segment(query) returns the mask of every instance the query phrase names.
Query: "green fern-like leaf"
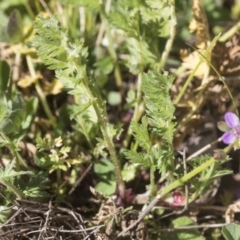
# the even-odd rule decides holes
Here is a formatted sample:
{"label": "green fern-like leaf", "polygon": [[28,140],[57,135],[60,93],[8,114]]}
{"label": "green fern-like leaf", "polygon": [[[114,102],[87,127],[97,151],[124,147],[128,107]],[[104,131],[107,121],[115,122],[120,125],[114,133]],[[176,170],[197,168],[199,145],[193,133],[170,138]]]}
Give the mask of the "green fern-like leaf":
{"label": "green fern-like leaf", "polygon": [[74,109],[74,112],[70,115],[70,119],[74,119],[75,118],[79,115],[83,113],[87,109],[91,106],[92,103],[89,101],[89,102],[81,104],[82,105],[76,105]]}
{"label": "green fern-like leaf", "polygon": [[110,13],[109,16],[109,21],[111,24],[113,26],[123,30],[126,32],[130,32],[131,30],[128,22],[126,16],[127,11],[120,6],[116,11]]}
{"label": "green fern-like leaf", "polygon": [[104,157],[107,157],[107,152],[105,150],[107,147],[106,142],[101,138],[96,138],[96,139],[98,142],[94,150],[94,155],[98,156],[100,155]]}
{"label": "green fern-like leaf", "polygon": [[152,21],[154,22],[158,22],[162,19],[168,19],[170,16],[170,7],[167,2],[165,2],[161,0],[149,0],[147,1],[146,2],[146,6],[140,8],[140,13],[144,22],[146,24]]}
{"label": "green fern-like leaf", "polygon": [[[138,163],[142,166],[151,168],[152,170],[159,169],[163,176],[168,171],[173,171],[173,149],[172,142],[175,124],[173,121],[174,119],[174,107],[169,95],[169,91],[172,85],[173,79],[172,77],[166,75],[162,75],[154,71],[150,71],[143,75],[142,84],[142,90],[144,94],[144,99],[146,106],[147,115],[142,118],[142,124],[132,121],[131,126],[135,139],[141,148],[142,152],[126,151],[125,155],[127,159],[134,163]],[[159,144],[152,145],[149,135],[149,130],[164,140],[157,143]]]}
{"label": "green fern-like leaf", "polygon": [[[22,181],[19,182],[20,187],[25,195],[25,196],[36,197],[48,197],[49,195],[49,193],[47,193],[47,190],[49,190],[49,186],[50,186],[48,177],[47,174],[49,173],[40,171],[30,176],[29,180],[26,185],[26,182]],[[40,183],[42,184],[39,184]]]}
{"label": "green fern-like leaf", "polygon": [[36,140],[36,146],[39,152],[46,150],[47,150],[52,147],[52,145],[50,141],[51,140],[47,138],[43,138],[37,137]]}
{"label": "green fern-like leaf", "polygon": [[173,122],[174,118],[174,111],[175,109],[170,97],[169,92],[174,78],[171,76],[159,74],[159,73],[154,71],[150,71],[143,75],[142,88],[144,95],[144,100],[146,105],[147,111],[147,115],[151,125],[153,126],[153,132],[165,139],[166,139],[169,144],[172,144],[173,135],[174,131],[175,123]]}
{"label": "green fern-like leaf", "polygon": [[75,73],[76,70],[71,61],[67,61],[73,59],[77,59],[82,63],[83,59],[87,57],[87,49],[83,47],[83,42],[78,40],[74,42],[70,41],[67,34],[65,30],[64,30],[58,25],[58,21],[55,17],[45,18],[41,15],[40,15],[34,25],[35,31],[36,29],[37,34],[33,41],[32,40],[32,45],[38,49],[38,54],[45,64],[49,66],[49,68],[54,70],[61,69],[68,69],[68,73]]}
{"label": "green fern-like leaf", "polygon": [[73,95],[80,95],[80,96],[85,93],[84,89],[81,83],[81,81],[83,77],[78,75],[78,77],[76,74],[74,70],[71,66],[70,69],[61,70],[57,70],[56,72],[56,76],[61,82],[65,87],[66,89],[70,90],[69,93]]}
{"label": "green fern-like leaf", "polygon": [[15,162],[13,159],[10,164],[5,167],[7,168],[3,169],[0,169],[0,183],[1,181],[1,180],[5,180],[12,181],[18,176],[24,175],[26,174],[30,175],[34,173],[33,172],[27,171],[15,171],[14,168]]}
{"label": "green fern-like leaf", "polygon": [[124,152],[125,157],[131,161],[132,163],[136,163],[140,164],[140,166],[148,168],[152,166],[153,166],[153,161],[151,161],[152,159],[150,155],[141,153],[138,153],[134,151],[131,150],[129,151]]}
{"label": "green fern-like leaf", "polygon": [[[79,97],[84,101],[78,104],[84,104],[84,107],[80,111],[80,109],[72,115],[75,117],[83,111],[90,107],[95,99],[95,96],[98,100],[98,103],[101,104],[101,98],[95,82],[90,78],[87,82],[88,78],[86,72],[86,67],[85,62],[88,55],[87,47],[86,49],[83,45],[83,42],[79,40],[74,41],[70,41],[70,40],[65,30],[60,27],[55,17],[44,18],[41,14],[37,19],[34,25],[37,34],[36,35],[32,42],[32,45],[37,48],[39,56],[44,63],[49,66],[47,68],[55,70],[56,76],[64,86],[68,89],[70,94],[76,95],[79,99]],[[85,81],[85,85],[81,82],[84,80]],[[93,97],[92,93],[97,94]]]}
{"label": "green fern-like leaf", "polygon": [[14,133],[19,131],[21,127],[21,125],[25,118],[25,105],[26,105],[23,99],[20,94],[16,94],[11,102],[11,100],[10,100],[6,103],[6,107],[2,110],[4,110],[4,118],[0,123],[0,129],[6,134]]}
{"label": "green fern-like leaf", "polygon": [[38,54],[45,64],[48,65],[50,69],[64,69],[69,67],[67,62],[65,61],[66,59],[66,50],[65,50],[67,43],[68,39],[65,32],[58,26],[58,21],[54,18],[44,18],[41,14],[36,21],[34,26],[37,32],[37,36],[35,38],[32,43],[32,45],[38,49]]}
{"label": "green fern-like leaf", "polygon": [[134,38],[128,38],[127,43],[127,47],[129,51],[130,55],[130,57],[127,63],[127,65],[129,68],[131,72],[136,73],[138,72],[134,69],[140,69],[140,70],[144,67],[142,66],[147,66],[148,64],[153,65],[155,61],[156,57],[154,55],[149,49],[149,45],[141,38],[140,39]]}
{"label": "green fern-like leaf", "polygon": [[133,134],[135,138],[138,142],[139,144],[144,150],[149,151],[149,150],[151,147],[151,142],[149,137],[148,128],[148,122],[146,117],[143,117],[142,120],[142,124],[138,124],[136,121],[132,121],[131,123],[131,127],[133,131]]}

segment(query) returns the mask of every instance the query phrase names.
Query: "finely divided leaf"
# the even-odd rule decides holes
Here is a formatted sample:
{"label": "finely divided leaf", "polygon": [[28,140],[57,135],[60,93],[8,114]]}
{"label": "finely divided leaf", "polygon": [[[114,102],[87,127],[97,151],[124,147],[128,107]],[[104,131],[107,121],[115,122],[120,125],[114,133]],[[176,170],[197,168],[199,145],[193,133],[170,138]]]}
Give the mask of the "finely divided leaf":
{"label": "finely divided leaf", "polygon": [[19,132],[22,123],[25,119],[26,112],[25,107],[25,103],[22,97],[18,94],[13,98],[13,101],[8,101],[7,105],[8,103],[7,109],[5,108],[1,109],[1,110],[6,112],[1,114],[4,114],[4,118],[0,123],[0,128],[5,134],[9,134],[15,132]]}
{"label": "finely divided leaf", "polygon": [[149,155],[144,154],[135,152],[136,151],[128,151],[124,152],[124,154],[128,160],[129,159],[132,163],[136,163],[140,164],[140,166],[148,168],[152,166],[153,164],[151,160],[151,156]]}
{"label": "finely divided leaf", "polygon": [[10,181],[14,180],[14,178],[21,175],[30,174],[30,175],[34,173],[33,172],[27,171],[19,171],[17,172],[13,169],[15,162],[13,159],[10,164],[5,167],[5,169],[0,169],[0,181],[2,180],[6,180],[6,179]]}
{"label": "finely divided leaf", "polygon": [[131,123],[131,127],[133,131],[133,134],[136,140],[143,149],[147,151],[151,148],[151,143],[148,132],[148,122],[146,117],[144,116],[142,119],[142,124],[138,124],[136,121],[132,121]]}
{"label": "finely divided leaf", "polygon": [[49,66],[49,69],[73,69],[72,72],[74,72],[74,66],[68,62],[69,58],[73,58],[81,60],[78,58],[84,55],[85,58],[87,54],[86,52],[87,50],[83,48],[83,43],[80,41],[70,42],[65,30],[58,26],[58,22],[55,17],[45,18],[41,14],[35,22],[34,26],[37,33],[36,37],[32,40],[32,45],[38,49],[38,54],[45,64]]}
{"label": "finely divided leaf", "polygon": [[142,90],[144,94],[144,100],[146,105],[148,118],[153,128],[153,132],[158,135],[167,140],[167,141],[171,145],[173,136],[175,124],[173,121],[174,119],[174,113],[175,109],[170,97],[169,91],[171,87],[174,78],[171,76],[161,74],[155,71],[150,71],[143,75],[142,84]]}

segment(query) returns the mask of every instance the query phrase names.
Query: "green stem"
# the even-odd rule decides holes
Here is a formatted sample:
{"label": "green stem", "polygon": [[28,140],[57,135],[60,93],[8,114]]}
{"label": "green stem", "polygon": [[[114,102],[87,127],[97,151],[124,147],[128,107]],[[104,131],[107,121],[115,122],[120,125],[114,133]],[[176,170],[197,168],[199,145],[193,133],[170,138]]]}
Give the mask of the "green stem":
{"label": "green stem", "polygon": [[[203,171],[213,164],[214,164],[216,160],[212,157],[206,162],[194,169],[190,172],[182,177],[178,179],[161,190],[160,191],[158,194],[149,204],[139,216],[138,222],[139,221],[150,212],[153,207],[157,204],[160,199],[173,190],[181,186],[185,183],[191,179],[195,176]],[[227,153],[232,149],[232,145],[230,145],[224,149],[224,152]]]}
{"label": "green stem", "polygon": [[121,76],[120,67],[118,61],[116,52],[114,46],[113,40],[111,35],[109,26],[108,24],[107,15],[103,5],[102,5],[100,9],[100,11],[103,21],[105,25],[106,35],[108,39],[108,47],[109,53],[111,57],[113,60],[115,68],[114,69],[114,73],[116,81],[116,85],[121,89],[122,89],[123,85],[122,77]]}
{"label": "green stem", "polygon": [[[112,160],[114,165],[115,171],[117,178],[118,183],[119,193],[122,199],[124,199],[125,193],[125,186],[124,182],[122,178],[121,169],[119,160],[117,157],[114,145],[112,141],[112,140],[108,134],[109,130],[110,130],[109,128],[110,126],[108,121],[107,118],[103,118],[99,115],[99,111],[96,111],[98,116],[99,117],[99,121],[101,128],[102,133],[108,149]],[[96,105],[94,108],[96,109]]]}
{"label": "green stem", "polygon": [[[201,58],[199,62],[193,71],[192,71],[184,85],[173,104],[177,105],[178,104],[186,89],[189,84],[193,78],[194,75],[201,63],[205,60],[211,67],[216,73],[219,77],[221,81],[222,79],[222,78],[206,57],[215,45],[220,36],[220,33],[219,35],[215,37],[209,46],[204,54],[204,55],[199,52]],[[191,120],[193,115],[195,112],[200,110],[204,103],[204,101],[203,94],[207,85],[203,86],[202,86],[201,90],[198,93],[195,99],[197,100],[195,102],[198,104],[191,108],[191,110],[187,115],[181,122],[177,127],[175,134],[181,129],[184,124],[185,126],[187,122]],[[231,94],[228,88],[226,86],[227,92],[228,90],[230,97],[231,95]],[[181,138],[184,138],[184,134],[182,134]],[[186,131],[185,134],[187,133]]]}
{"label": "green stem", "polygon": [[9,181],[5,180],[6,179],[1,179],[0,182],[1,183],[13,192],[18,198],[23,199],[25,198],[24,194]]}
{"label": "green stem", "polygon": [[73,39],[77,39],[77,23],[78,13],[78,9],[73,7],[72,6],[69,10],[70,12],[68,20],[68,25],[70,30],[70,34],[72,38]]}
{"label": "green stem", "polygon": [[[139,56],[138,63],[139,61],[139,67],[138,71],[139,71],[138,75],[137,88],[137,93],[134,112],[132,119],[133,120],[137,122],[140,120],[145,110],[145,106],[143,101],[142,98],[142,78],[144,67],[144,62],[142,58],[142,54],[137,55]],[[124,140],[123,145],[126,149],[127,148],[131,139],[133,131],[132,130],[130,126],[128,129],[127,135]],[[137,29],[137,33],[138,43],[139,52],[142,53],[143,51],[141,35],[139,23],[136,27]]]}
{"label": "green stem", "polygon": [[54,127],[56,124],[56,119],[52,113],[46,99],[45,95],[42,90],[39,84],[37,77],[37,75],[34,68],[31,57],[28,54],[26,57],[27,63],[31,77],[34,79],[36,79],[35,86],[37,92],[42,105],[45,112],[45,113],[50,121],[50,122]]}
{"label": "green stem", "polygon": [[20,167],[21,165],[23,169],[26,170],[31,170],[31,169],[26,163],[21,156],[16,150],[12,150],[12,151],[16,158],[16,161]]}
{"label": "green stem", "polygon": [[239,31],[240,27],[240,21],[236,24],[226,32],[219,38],[219,42],[225,42],[230,38],[237,32]]}
{"label": "green stem", "polygon": [[[193,170],[179,179],[178,179],[172,183],[161,190],[160,191],[157,196],[153,199],[145,209],[140,213],[138,218],[135,222],[135,223],[131,225],[126,229],[119,233],[118,237],[122,236],[122,234],[126,231],[128,231],[143,219],[152,209],[159,201],[161,199],[167,194],[173,190],[181,186],[186,182],[193,178],[195,176],[203,171],[210,166],[215,163],[216,160],[213,157],[209,159],[209,160]],[[226,148],[223,150],[227,153],[232,147],[231,145]]]}
{"label": "green stem", "polygon": [[[142,69],[141,71],[138,75],[137,92],[136,101],[135,108],[134,112],[133,119],[137,121],[139,120],[139,113],[140,113],[144,112],[145,108],[144,107],[142,112],[140,108],[144,106],[141,106],[142,96]],[[140,118],[141,116],[143,114],[140,114]]]}
{"label": "green stem", "polygon": [[209,159],[209,160],[198,167],[194,169],[190,172],[172,183],[164,188],[159,195],[161,196],[161,198],[167,194],[168,193],[184,184],[184,183],[188,181],[195,176],[203,171],[210,166],[215,163],[216,160],[213,158]]}
{"label": "green stem", "polygon": [[[206,182],[205,183],[205,184],[203,183],[202,186],[202,187],[192,194],[188,200],[190,203],[194,201],[197,197],[201,196],[206,187],[209,182],[209,180],[213,174],[214,170],[215,170],[215,166],[213,165],[212,165],[210,170],[208,172],[206,176],[205,174],[205,179],[206,180],[202,179],[202,182]],[[229,147],[224,150],[225,152],[226,153],[227,153],[232,149],[233,145],[229,145]],[[211,180],[210,181],[211,183]]]}
{"label": "green stem", "polygon": [[176,26],[177,22],[175,12],[175,2],[174,0],[170,0],[170,13],[171,17],[170,22],[171,20],[170,29],[170,35],[166,43],[165,48],[162,54],[159,64],[158,69],[160,73],[166,62],[170,52],[172,48],[172,47],[176,32]]}
{"label": "green stem", "polygon": [[[108,117],[106,112],[106,108],[103,101],[100,99],[95,98],[90,88],[89,87],[88,83],[93,85],[96,83],[90,83],[90,82],[85,73],[85,78],[81,79],[84,86],[89,99],[91,101],[97,115],[102,134],[108,149],[110,155],[114,165],[114,168],[117,179],[119,193],[122,199],[125,195],[125,184],[122,178],[120,163],[119,159],[118,159],[112,139],[109,134],[111,130],[110,128],[110,124],[108,120]],[[73,61],[73,63],[77,72],[79,72],[78,65],[79,64]]]}
{"label": "green stem", "polygon": [[[85,137],[90,148],[92,151],[94,148],[94,147],[92,143],[90,137],[89,139],[89,135],[87,131],[85,132],[86,131],[82,132]],[[85,130],[85,129],[84,128],[84,130]]]}
{"label": "green stem", "polygon": [[34,1],[35,5],[36,8],[38,13],[40,13],[42,10],[40,5],[39,0],[36,0]]}
{"label": "green stem", "polygon": [[[181,99],[187,88],[194,76],[197,70],[203,61],[205,61],[205,59],[202,55],[198,63],[187,79],[184,85],[178,95],[174,102],[174,105],[177,105]],[[204,55],[207,56],[212,50],[220,36],[221,35],[219,35],[215,37],[207,49]]]}
{"label": "green stem", "polygon": [[39,96],[39,98],[43,107],[43,108],[45,112],[45,113],[50,121],[51,125],[54,126],[56,125],[56,119],[52,113],[46,99],[45,95],[42,90],[38,81],[37,79],[35,83],[35,88]]}
{"label": "green stem", "polygon": [[[201,89],[201,90],[197,95],[194,102],[195,102],[198,104],[193,106],[192,107],[189,113],[184,117],[185,118],[181,120],[175,131],[175,134],[180,131],[181,128],[182,130],[182,126],[187,126],[187,123],[190,121],[192,121],[192,117],[194,114],[195,113],[201,109],[204,103],[204,95],[202,95],[202,94],[204,90],[205,89]],[[184,139],[186,134],[187,134],[187,131],[186,131],[182,134],[181,139]]]}
{"label": "green stem", "polygon": [[[224,85],[233,103],[235,109],[238,115],[238,113],[237,106],[234,100],[230,90],[229,89],[224,79],[219,73],[216,69],[212,64],[213,63],[209,62],[207,58],[205,58],[205,56],[201,54],[201,52],[198,53],[206,60],[206,61],[214,71],[219,78],[220,82],[221,80]],[[220,37],[220,33],[219,35],[215,37],[213,41],[216,39],[218,39],[219,41]]]}
{"label": "green stem", "polygon": [[18,171],[19,169],[20,171],[21,167],[26,170],[31,170],[31,169],[22,158],[16,150],[16,148],[14,144],[5,134],[6,133],[0,132],[1,137],[5,140],[6,145],[15,157],[16,159],[16,167]]}
{"label": "green stem", "polygon": [[[137,92],[135,107],[134,112],[132,119],[133,120],[138,122],[142,116],[145,110],[144,104],[142,100],[142,70],[138,75]],[[129,126],[127,134],[123,143],[123,145],[126,149],[127,148],[129,144],[132,134],[132,130]]]}
{"label": "green stem", "polygon": [[150,187],[151,185],[150,190],[150,196],[152,197],[156,195],[156,192],[157,188],[156,190],[155,177],[154,175],[155,171],[155,166],[152,166],[150,169]]}
{"label": "green stem", "polygon": [[35,15],[32,10],[29,4],[30,3],[25,2],[24,5],[26,9],[29,16],[33,19],[35,19]]}

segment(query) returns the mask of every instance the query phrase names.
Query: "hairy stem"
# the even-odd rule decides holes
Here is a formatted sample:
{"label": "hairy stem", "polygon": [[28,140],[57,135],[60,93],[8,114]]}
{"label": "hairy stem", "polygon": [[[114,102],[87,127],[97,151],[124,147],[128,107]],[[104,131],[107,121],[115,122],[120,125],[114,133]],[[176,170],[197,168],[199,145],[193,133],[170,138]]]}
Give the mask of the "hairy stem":
{"label": "hairy stem", "polygon": [[176,24],[177,22],[175,12],[175,2],[174,0],[170,0],[170,8],[171,14],[170,12],[171,17],[170,22],[171,20],[170,29],[170,35],[166,43],[165,48],[162,54],[159,64],[158,69],[160,73],[165,64],[167,60],[167,58],[171,50],[173,42],[175,37],[176,31]]}
{"label": "hairy stem", "polygon": [[[186,182],[193,178],[195,176],[203,171],[215,163],[216,159],[212,157],[207,161],[201,165],[197,167],[187,174],[182,177],[178,179],[161,190],[159,194],[156,197],[158,200],[164,196],[168,193],[177,188],[181,186]],[[228,153],[232,147],[232,145],[230,145],[223,150],[225,151],[223,152]],[[146,209],[144,211],[151,205],[151,202]],[[149,212],[152,208],[148,211]]]}
{"label": "hairy stem", "polygon": [[[162,198],[167,194],[173,190],[181,186],[188,181],[198,174],[200,173],[215,163],[216,160],[212,157],[206,162],[194,169],[190,172],[182,177],[178,179],[161,190],[160,191],[158,194],[149,204],[139,215],[138,219],[131,225],[118,234],[118,237],[122,236],[128,231],[138,224],[152,209],[159,201]],[[227,153],[231,150],[232,146],[233,145],[230,145],[224,149],[224,152]]]}
{"label": "hairy stem", "polygon": [[[142,100],[142,89],[141,91],[142,85],[142,72],[138,74],[137,92],[136,100],[135,105],[134,113],[132,119],[133,120],[138,122],[141,118],[145,110],[144,104]],[[124,140],[123,145],[125,148],[128,147],[132,134],[132,130],[129,126],[128,130],[127,135]]]}
{"label": "hairy stem", "polygon": [[[109,133],[110,133],[110,125],[106,111],[105,102],[101,101],[101,100],[96,98],[89,87],[90,82],[87,76],[81,80],[84,86],[89,99],[90,99],[97,115],[101,131],[106,144],[110,155],[114,165],[114,168],[118,184],[118,187],[119,193],[122,199],[124,198],[125,192],[125,184],[122,178],[120,163],[119,159],[118,159],[114,145],[111,137]],[[75,61],[74,63],[75,67],[78,72],[78,70],[77,64]]]}

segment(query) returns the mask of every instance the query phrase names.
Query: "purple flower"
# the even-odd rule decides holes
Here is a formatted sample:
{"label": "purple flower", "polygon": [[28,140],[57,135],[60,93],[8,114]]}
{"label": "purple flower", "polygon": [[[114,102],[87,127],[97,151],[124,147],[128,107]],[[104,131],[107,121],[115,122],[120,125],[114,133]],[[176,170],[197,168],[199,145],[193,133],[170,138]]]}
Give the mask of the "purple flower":
{"label": "purple flower", "polygon": [[222,141],[226,144],[231,144],[235,142],[237,138],[240,138],[240,122],[238,117],[235,113],[229,112],[228,112],[224,115],[225,123],[221,121],[218,125],[220,130],[224,131],[225,132],[222,137]]}

